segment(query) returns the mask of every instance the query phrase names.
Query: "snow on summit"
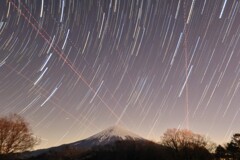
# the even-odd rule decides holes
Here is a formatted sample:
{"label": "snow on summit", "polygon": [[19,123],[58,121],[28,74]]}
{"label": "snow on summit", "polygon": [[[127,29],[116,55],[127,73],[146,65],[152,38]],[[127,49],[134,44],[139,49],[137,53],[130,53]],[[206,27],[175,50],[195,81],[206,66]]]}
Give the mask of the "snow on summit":
{"label": "snow on summit", "polygon": [[104,141],[108,140],[114,137],[118,138],[120,140],[129,140],[127,139],[136,140],[143,139],[143,138],[125,129],[118,126],[112,126],[114,127],[110,127],[102,131],[101,132],[90,137],[87,139],[94,139],[98,138],[101,142]]}
{"label": "snow on summit", "polygon": [[76,142],[75,141],[74,145],[79,146],[86,146],[103,145],[113,143],[113,142],[123,140],[137,140],[135,141],[141,140],[145,140],[145,139],[121,127],[117,126],[112,126],[114,127],[110,127],[90,137],[82,141]]}

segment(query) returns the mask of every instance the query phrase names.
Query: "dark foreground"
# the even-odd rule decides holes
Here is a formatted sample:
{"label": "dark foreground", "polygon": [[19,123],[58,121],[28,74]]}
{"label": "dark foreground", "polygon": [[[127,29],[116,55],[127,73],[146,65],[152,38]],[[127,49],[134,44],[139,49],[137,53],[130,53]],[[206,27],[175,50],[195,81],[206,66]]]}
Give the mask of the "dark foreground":
{"label": "dark foreground", "polygon": [[215,158],[207,149],[199,147],[189,148],[183,148],[180,150],[175,150],[169,147],[164,146],[151,142],[146,142],[124,141],[119,141],[112,145],[101,146],[88,149],[76,149],[67,147],[60,152],[53,151],[49,150],[47,153],[29,158],[23,158],[22,155],[9,155],[4,157],[0,157],[1,160],[23,160],[21,159],[28,160],[211,160]]}

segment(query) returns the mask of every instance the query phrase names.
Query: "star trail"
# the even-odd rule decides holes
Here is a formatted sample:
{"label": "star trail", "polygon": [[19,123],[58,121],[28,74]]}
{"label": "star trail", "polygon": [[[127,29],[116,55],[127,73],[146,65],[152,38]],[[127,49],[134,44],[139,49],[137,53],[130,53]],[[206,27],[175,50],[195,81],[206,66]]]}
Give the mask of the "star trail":
{"label": "star trail", "polygon": [[36,135],[43,140],[39,148],[49,147],[82,139],[112,125],[121,125],[147,138],[158,141],[162,133],[169,128],[186,128],[207,135],[214,141],[218,143],[226,142],[232,134],[239,131],[238,123],[240,119],[239,109],[240,65],[240,7],[239,0],[1,0],[0,6],[0,115],[6,115],[10,113],[18,113],[27,119]]}

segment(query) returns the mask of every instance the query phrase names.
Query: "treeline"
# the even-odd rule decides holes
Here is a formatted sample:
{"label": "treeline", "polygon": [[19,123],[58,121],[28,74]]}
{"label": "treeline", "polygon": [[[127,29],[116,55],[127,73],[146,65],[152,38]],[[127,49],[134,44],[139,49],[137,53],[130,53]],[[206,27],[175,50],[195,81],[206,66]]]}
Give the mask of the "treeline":
{"label": "treeline", "polygon": [[216,148],[215,152],[215,156],[217,160],[240,160],[240,134],[238,133],[233,135],[230,142],[223,146],[219,145]]}
{"label": "treeline", "polygon": [[84,155],[83,155],[82,159],[93,160],[102,160],[100,159],[109,160],[209,160],[213,159],[213,155],[205,148],[200,147],[190,148],[181,148],[181,149],[177,151],[174,149],[170,147],[155,143],[151,142],[147,142],[125,141],[116,142],[114,146],[106,146],[101,148],[95,149]]}
{"label": "treeline", "polygon": [[[144,141],[118,141],[111,145],[99,146],[86,150],[77,149],[73,148],[67,147],[60,152],[54,151],[50,151],[47,153],[34,157],[29,158],[24,160],[210,160],[215,157],[205,148],[200,147],[190,148],[182,148],[177,151],[175,149],[163,145],[148,141],[142,142]],[[14,157],[4,157],[7,159],[21,160],[21,158],[18,158]]]}

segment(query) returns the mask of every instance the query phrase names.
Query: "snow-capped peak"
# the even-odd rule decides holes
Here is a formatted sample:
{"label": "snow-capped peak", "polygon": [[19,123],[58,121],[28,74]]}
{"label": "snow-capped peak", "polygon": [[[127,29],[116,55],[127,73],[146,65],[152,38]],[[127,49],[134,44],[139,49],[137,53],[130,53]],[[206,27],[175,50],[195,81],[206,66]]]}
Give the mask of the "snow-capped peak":
{"label": "snow-capped peak", "polygon": [[98,138],[100,142],[108,140],[112,138],[118,138],[120,140],[125,140],[127,139],[132,140],[136,140],[143,139],[143,138],[119,126],[112,126],[114,127],[110,127],[102,131],[101,132],[90,137],[87,139],[94,139]]}
{"label": "snow-capped peak", "polygon": [[76,142],[73,144],[76,146],[91,146],[102,145],[109,144],[113,143],[117,141],[128,140],[140,141],[142,140],[144,141],[145,139],[127,130],[122,128],[123,127],[116,126],[112,126],[114,127],[110,127],[92,136],[82,141]]}

